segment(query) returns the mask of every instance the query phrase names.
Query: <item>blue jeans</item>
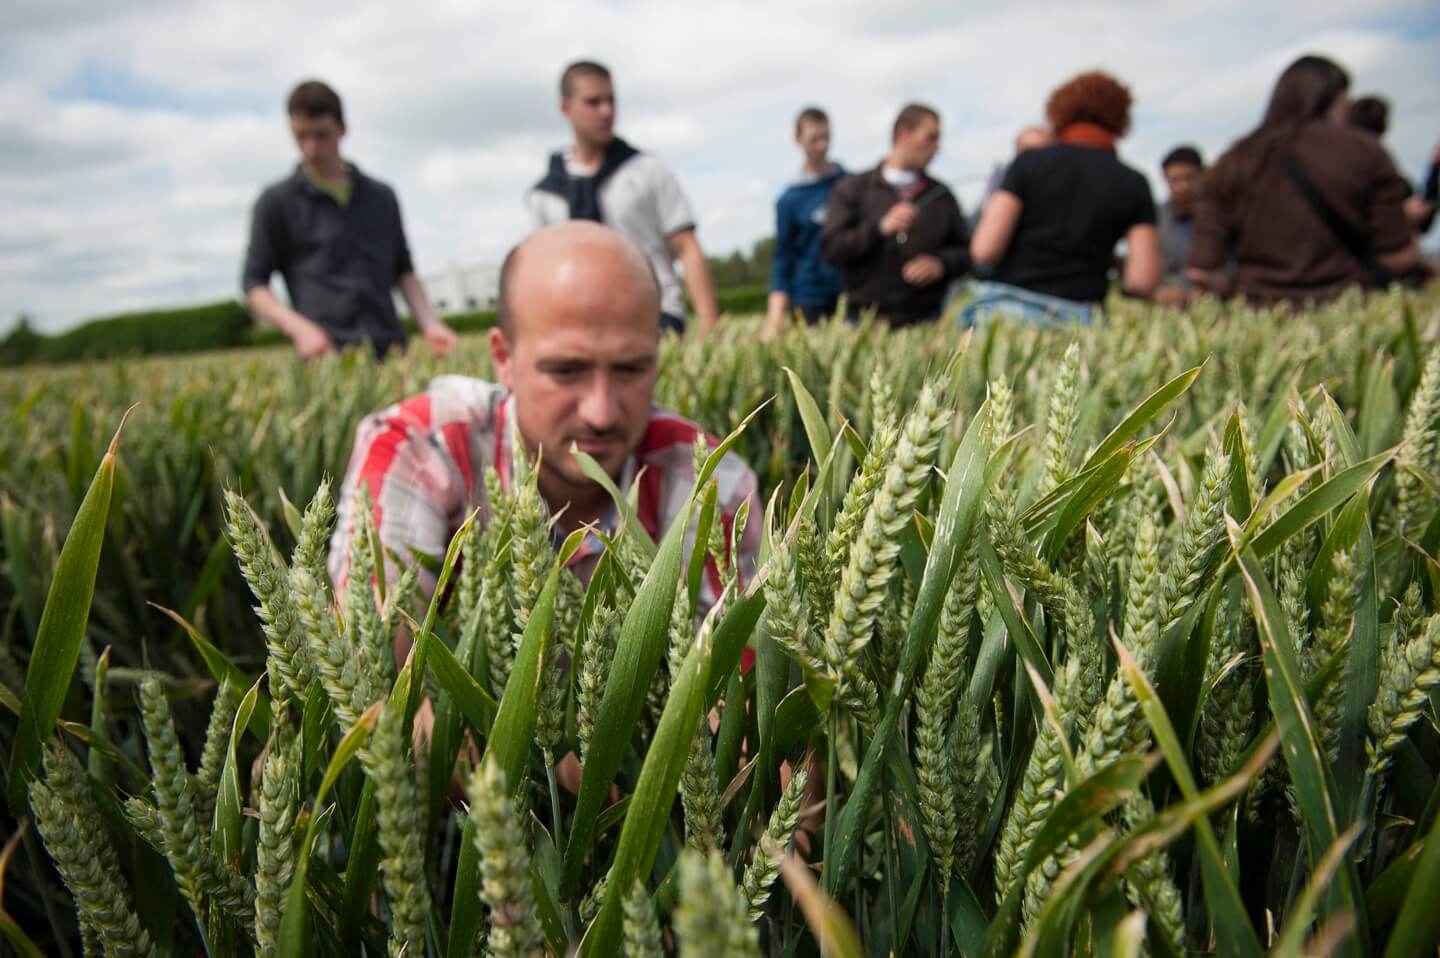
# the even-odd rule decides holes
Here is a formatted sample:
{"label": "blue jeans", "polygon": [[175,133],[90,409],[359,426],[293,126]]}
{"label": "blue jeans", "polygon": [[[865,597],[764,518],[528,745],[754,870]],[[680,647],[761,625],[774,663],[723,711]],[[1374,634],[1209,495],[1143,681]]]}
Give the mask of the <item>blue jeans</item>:
{"label": "blue jeans", "polygon": [[974,297],[959,314],[958,321],[962,326],[974,326],[1002,316],[1041,326],[1073,322],[1088,326],[1101,312],[1099,304],[1075,301],[1036,292],[1008,284],[991,281],[980,281],[974,285]]}

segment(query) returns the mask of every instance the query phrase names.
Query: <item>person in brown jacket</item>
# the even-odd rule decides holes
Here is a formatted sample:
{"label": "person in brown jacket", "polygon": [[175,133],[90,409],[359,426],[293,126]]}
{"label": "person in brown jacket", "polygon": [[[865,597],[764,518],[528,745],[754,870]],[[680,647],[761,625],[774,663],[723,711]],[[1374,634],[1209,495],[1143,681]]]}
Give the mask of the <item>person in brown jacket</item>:
{"label": "person in brown jacket", "polygon": [[[1196,210],[1187,273],[1192,283],[1222,294],[1235,293],[1256,304],[1327,302],[1354,285],[1377,286],[1418,266],[1418,239],[1403,209],[1409,189],[1376,137],[1348,125],[1348,75],[1340,66],[1321,56],[1305,56],[1292,63],[1278,79],[1261,126],[1231,147],[1205,177]],[[1232,283],[1226,263],[1234,263]]]}
{"label": "person in brown jacket", "polygon": [[969,232],[957,199],[945,184],[926,174],[926,168],[940,146],[940,118],[935,109],[912,103],[903,108],[894,123],[891,152],[875,169],[846,178],[836,185],[829,202],[821,238],[821,254],[841,270],[841,286],[852,319],[870,308],[893,328],[937,319],[941,311],[948,285],[969,269]]}

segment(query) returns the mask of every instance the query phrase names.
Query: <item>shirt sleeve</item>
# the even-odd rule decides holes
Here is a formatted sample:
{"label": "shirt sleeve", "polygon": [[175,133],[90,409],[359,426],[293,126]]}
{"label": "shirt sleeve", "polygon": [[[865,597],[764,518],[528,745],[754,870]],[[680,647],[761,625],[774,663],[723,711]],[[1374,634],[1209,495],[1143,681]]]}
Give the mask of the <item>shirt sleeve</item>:
{"label": "shirt sleeve", "polygon": [[788,208],[782,197],[776,204],[776,231],[771,270],[772,274],[771,291],[792,294],[795,260],[792,248],[793,228],[792,218],[788,214]]}
{"label": "shirt sleeve", "polygon": [[1402,249],[1412,241],[1414,230],[1404,212],[1404,204],[1409,194],[1409,187],[1396,168],[1388,154],[1380,149],[1369,195],[1369,203],[1366,212],[1366,223],[1372,251],[1379,253],[1387,253]]}
{"label": "shirt sleeve", "polygon": [[670,169],[657,161],[654,165],[653,195],[657,220],[662,235],[669,237],[688,229],[694,229],[696,224],[692,207],[678,180]]}
{"label": "shirt sleeve", "polygon": [[1010,193],[1023,201],[1026,201],[1030,179],[1030,170],[1031,162],[1029,156],[1025,153],[1021,153],[1014,158],[1006,168],[998,188]]}
{"label": "shirt sleeve", "polygon": [[416,272],[403,223],[403,219],[397,196],[392,192],[391,196],[394,214],[396,237],[396,256],[395,260],[393,278],[397,280],[404,276]]}
{"label": "shirt sleeve", "polygon": [[525,205],[530,218],[532,229],[537,230],[551,224],[546,214],[544,198],[539,190],[531,189],[525,194]]}
{"label": "shirt sleeve", "polygon": [[[335,530],[331,540],[327,567],[337,595],[343,595],[347,586],[357,491],[363,484],[372,502],[379,539],[386,552],[386,580],[394,582],[400,571],[396,558],[407,564],[425,556],[441,559],[465,509],[466,493],[461,472],[446,443],[435,440],[428,427],[430,396],[421,394],[365,418],[357,428],[354,447],[345,478],[340,487]],[[432,594],[437,574],[422,563],[418,581],[425,596]]]}
{"label": "shirt sleeve", "polygon": [[1157,225],[1158,219],[1156,206],[1148,183],[1142,175],[1136,173],[1134,177],[1135,181],[1135,208],[1131,225]]}
{"label": "shirt sleeve", "polygon": [[280,268],[284,247],[284,233],[279,204],[269,191],[261,195],[254,205],[248,246],[242,270],[242,293],[248,295],[251,289],[261,286],[268,286],[272,274]]}

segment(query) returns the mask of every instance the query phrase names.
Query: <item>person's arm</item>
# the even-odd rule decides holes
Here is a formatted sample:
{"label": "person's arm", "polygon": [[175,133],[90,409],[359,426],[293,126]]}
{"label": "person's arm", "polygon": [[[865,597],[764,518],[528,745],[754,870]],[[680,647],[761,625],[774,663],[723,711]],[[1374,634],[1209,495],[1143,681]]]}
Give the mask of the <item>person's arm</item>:
{"label": "person's arm", "polygon": [[275,326],[292,341],[299,356],[305,361],[335,350],[335,344],[321,327],[276,297],[269,285],[272,274],[280,269],[286,250],[284,224],[277,201],[268,191],[258,199],[253,209],[250,236],[242,272],[242,288],[250,309],[263,320]]}
{"label": "person's arm", "polygon": [[694,230],[690,228],[671,235],[668,239],[671,252],[682,265],[685,285],[698,320],[701,333],[705,334],[714,329],[718,321],[718,307],[712,275]]}
{"label": "person's arm", "polygon": [[1163,275],[1163,259],[1157,229],[1153,223],[1137,223],[1126,232],[1126,241],[1128,249],[1122,275],[1122,291],[1127,295],[1139,298],[1149,298],[1155,293]]}
{"label": "person's arm", "polygon": [[277,328],[291,340],[300,359],[308,360],[336,351],[336,345],[324,329],[279,299],[267,285],[252,287],[246,295],[247,303],[254,313]]}
{"label": "person's arm", "polygon": [[1410,195],[1410,188],[1386,152],[1380,149],[1371,186],[1368,192],[1369,202],[1366,214],[1370,245],[1376,262],[1391,274],[1404,274],[1420,265],[1419,238],[1416,225],[1406,213],[1406,201]]}
{"label": "person's arm", "polygon": [[1419,235],[1414,235],[1405,246],[1388,252],[1375,254],[1375,261],[1388,272],[1392,274],[1404,274],[1418,267],[1421,263]]}
{"label": "person's arm", "polygon": [[791,245],[793,233],[791,219],[787,214],[787,208],[782,200],[776,207],[776,230],[771,269],[771,289],[767,304],[767,316],[762,331],[762,340],[772,339],[783,331],[790,303],[795,264],[795,257]]}
{"label": "person's arm", "polygon": [[1023,203],[1017,195],[1005,189],[1000,189],[994,193],[986,204],[979,223],[970,242],[970,255],[976,265],[994,266],[1002,260],[1009,246],[1023,211]]}
{"label": "person's arm", "polygon": [[844,178],[834,188],[827,206],[826,220],[822,228],[821,239],[821,255],[834,265],[843,266],[865,259],[879,247],[882,237],[878,222],[865,219],[862,214],[861,201],[865,178],[857,175]]}
{"label": "person's arm", "polygon": [[1221,296],[1229,295],[1231,284],[1226,265],[1234,245],[1233,238],[1225,225],[1219,204],[1203,187],[1196,206],[1185,272],[1186,279],[1197,288]]}
{"label": "person's arm", "polygon": [[412,271],[399,277],[398,286],[411,314],[433,353],[437,356],[444,356],[458,343],[458,337],[439,317],[434,310],[422,283]]}
{"label": "person's arm", "polygon": [[[363,483],[379,518],[378,539],[385,548],[385,581],[396,582],[401,571],[391,555],[403,558],[419,555],[443,556],[455,529],[463,518],[469,491],[458,481],[464,474],[448,442],[431,442],[433,400],[428,394],[419,394],[362,419],[355,431],[355,439],[345,477],[338,486],[337,518],[326,565],[337,596],[342,602],[348,586],[357,492]],[[429,598],[436,584],[436,574],[422,564],[418,576],[419,592]],[[466,468],[476,459],[465,449]],[[397,646],[409,640],[402,636],[397,636]]]}

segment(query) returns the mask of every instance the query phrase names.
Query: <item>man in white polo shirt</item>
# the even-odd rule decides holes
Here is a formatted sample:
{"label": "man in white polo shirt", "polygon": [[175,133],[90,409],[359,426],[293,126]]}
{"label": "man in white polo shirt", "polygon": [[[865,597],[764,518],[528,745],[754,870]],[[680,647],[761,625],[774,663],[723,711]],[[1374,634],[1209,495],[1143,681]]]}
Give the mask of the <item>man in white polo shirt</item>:
{"label": "man in white polo shirt", "polygon": [[662,328],[683,333],[685,326],[685,303],[675,266],[678,259],[702,334],[715,326],[718,314],[713,279],[695,231],[695,219],[691,206],[674,174],[658,157],[639,151],[614,134],[615,98],[610,71],[592,60],[570,63],[561,76],[561,111],[571,124],[574,140],[568,152],[552,154],[546,175],[528,192],[526,200],[535,229],[568,220],[585,219],[605,223],[638,245],[652,264],[661,289]]}

